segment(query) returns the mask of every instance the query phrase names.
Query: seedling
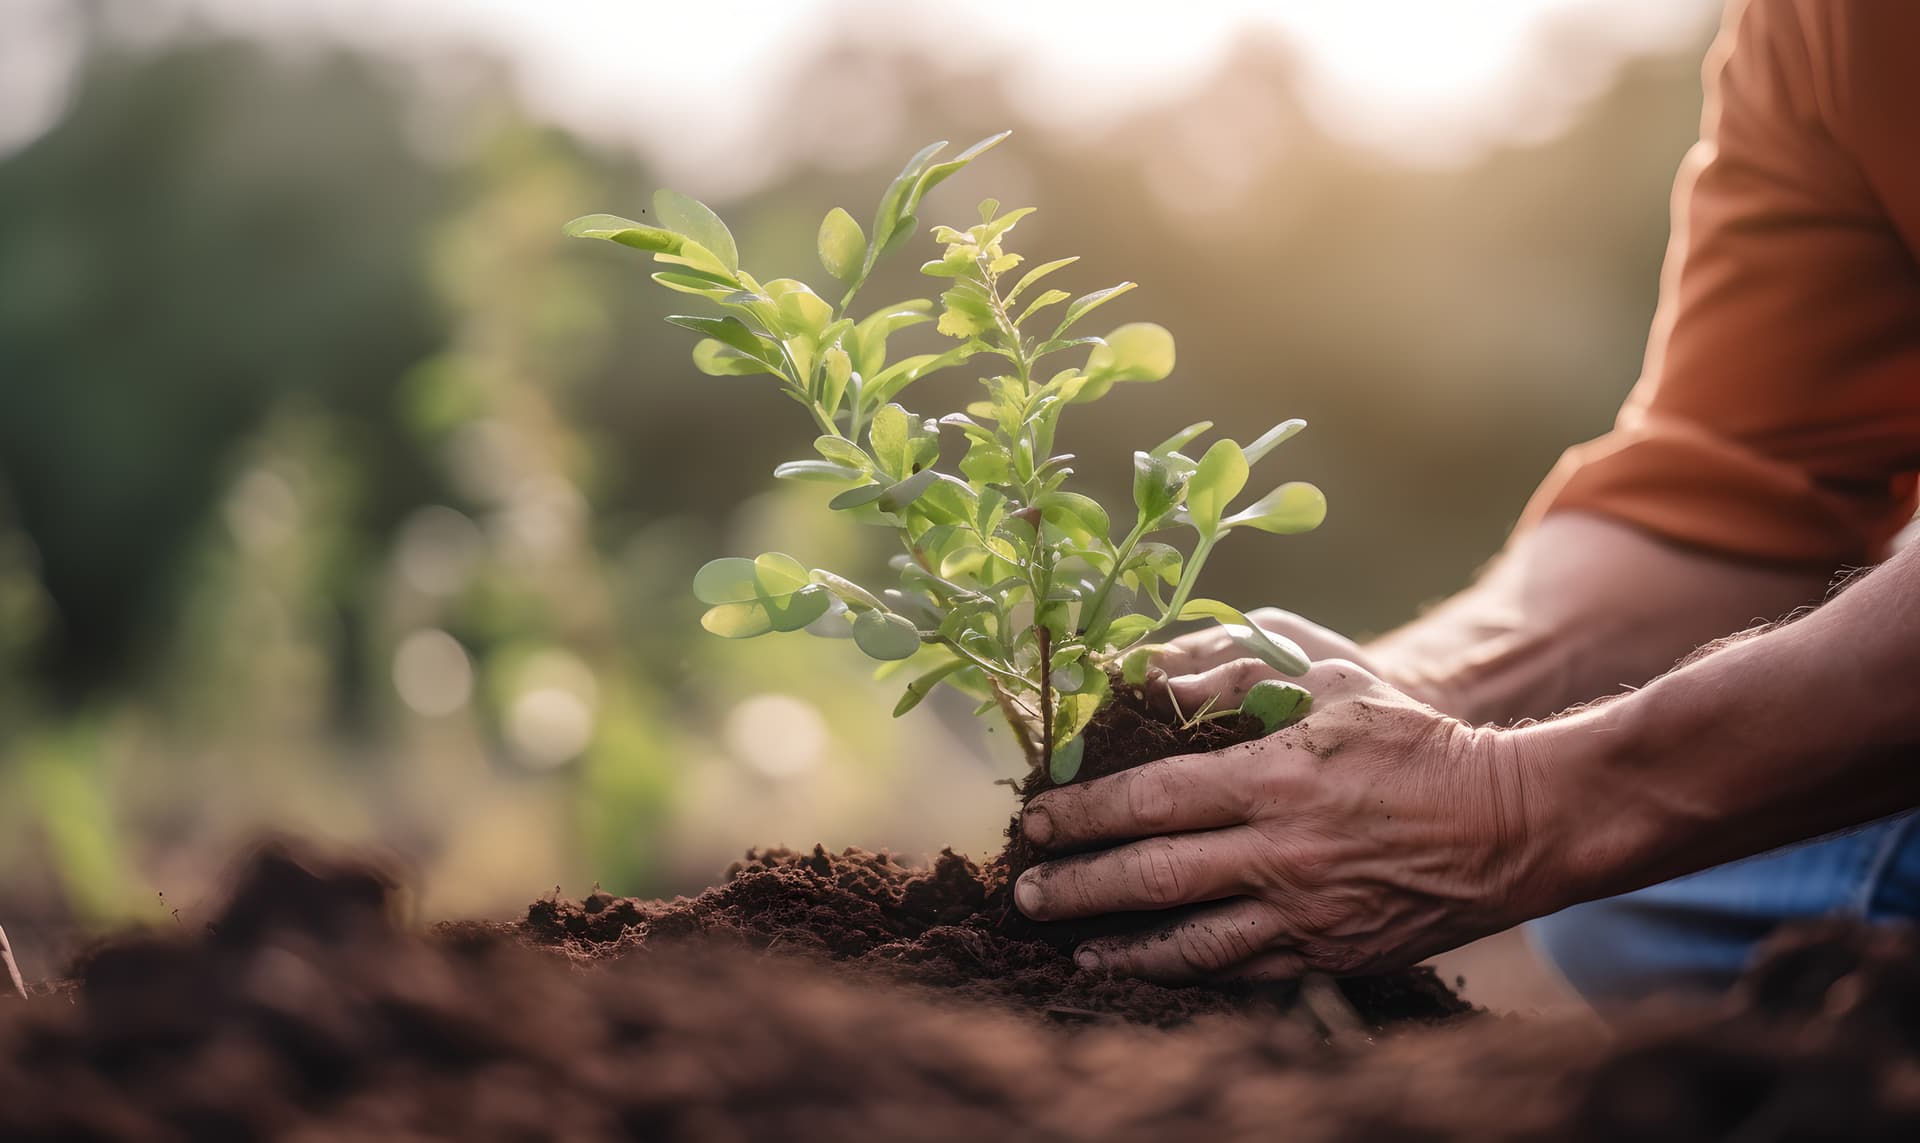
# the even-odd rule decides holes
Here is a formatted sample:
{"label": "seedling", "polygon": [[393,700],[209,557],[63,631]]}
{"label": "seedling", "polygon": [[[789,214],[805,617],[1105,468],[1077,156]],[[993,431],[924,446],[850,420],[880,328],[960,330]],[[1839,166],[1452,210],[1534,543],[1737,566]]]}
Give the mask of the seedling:
{"label": "seedling", "polygon": [[[1118,679],[1140,684],[1160,633],[1176,621],[1206,619],[1223,624],[1240,647],[1286,675],[1303,675],[1310,663],[1298,645],[1260,629],[1230,604],[1195,596],[1196,581],[1216,545],[1237,529],[1287,534],[1309,531],[1325,518],[1325,498],[1311,483],[1285,482],[1236,512],[1231,510],[1254,465],[1305,425],[1286,420],[1246,444],[1216,439],[1197,460],[1182,451],[1213,426],[1201,421],[1134,455],[1134,522],[1116,540],[1107,508],[1068,487],[1074,456],[1054,451],[1058,421],[1070,406],[1104,398],[1117,384],[1161,381],[1174,370],[1175,340],[1160,325],[1137,321],[1088,337],[1082,323],[1101,306],[1135,287],[1128,281],[1076,296],[1053,285],[1074,256],[1031,266],[1007,245],[1031,207],[1004,211],[994,198],[980,203],[975,225],[933,227],[941,252],[920,271],[945,286],[937,302],[922,298],[856,311],[855,303],[879,260],[907,244],[926,193],[1007,137],[1003,132],[941,162],[942,142],[916,153],[882,195],[868,232],[843,208],[828,212],[818,231],[819,262],[837,283],[825,296],[792,277],[762,280],[742,269],[734,237],[713,210],[665,189],[654,197],[655,226],[605,214],[575,219],[566,232],[652,252],[660,285],[708,302],[712,313],[667,318],[703,336],[692,351],[696,367],[713,376],[767,375],[813,418],[813,455],[778,465],[775,477],[830,486],[829,508],[896,532],[895,584],[871,589],[782,553],[714,560],[694,576],[707,630],[732,639],[795,631],[851,639],[864,654],[913,673],[894,714],[904,714],[943,683],[1004,714],[1033,767],[1068,782],[1080,767],[1086,729]],[[916,381],[980,359],[985,398],[936,419],[910,412],[900,399]],[[1305,712],[1306,691],[1277,682],[1250,695],[1246,707],[1271,728]],[[927,322],[955,344],[939,352],[892,355],[896,335]],[[1187,551],[1154,538],[1190,532]]]}

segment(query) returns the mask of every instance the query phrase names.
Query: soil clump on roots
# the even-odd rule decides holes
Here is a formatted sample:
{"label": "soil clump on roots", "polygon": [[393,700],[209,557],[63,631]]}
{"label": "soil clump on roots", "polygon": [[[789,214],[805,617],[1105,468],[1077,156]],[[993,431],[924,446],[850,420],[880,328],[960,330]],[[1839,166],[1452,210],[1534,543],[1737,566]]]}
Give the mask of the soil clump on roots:
{"label": "soil clump on roots", "polygon": [[[1137,914],[1071,924],[1035,924],[1013,907],[1012,881],[1038,859],[1019,832],[1016,818],[1005,851],[985,866],[947,850],[928,867],[909,866],[889,854],[860,850],[755,850],[729,868],[720,884],[692,898],[658,902],[597,893],[581,901],[552,895],[530,906],[523,933],[581,960],[610,959],[692,942],[812,956],[849,972],[866,973],[1063,1022],[1122,1021],[1168,1027],[1205,1014],[1283,1012],[1293,1005],[1298,990],[1293,984],[1210,983],[1173,987],[1078,968],[1072,950],[1090,936],[1168,925],[1173,916]],[[1164,757],[1217,750],[1260,736],[1258,721],[1237,716],[1181,726],[1154,712],[1134,688],[1121,687],[1086,731],[1085,762],[1076,782],[1112,774]],[[1376,1029],[1460,1018],[1473,1011],[1428,968],[1340,981],[1340,991],[1361,1022]],[[1035,774],[1019,789],[1022,804],[1052,785],[1044,774]]]}

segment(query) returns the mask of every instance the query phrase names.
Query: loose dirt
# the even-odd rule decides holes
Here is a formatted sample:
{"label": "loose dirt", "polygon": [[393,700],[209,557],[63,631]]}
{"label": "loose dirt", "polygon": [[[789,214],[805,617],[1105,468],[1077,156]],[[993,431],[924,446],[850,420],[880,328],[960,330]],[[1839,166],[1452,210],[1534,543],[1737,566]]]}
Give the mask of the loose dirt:
{"label": "loose dirt", "polygon": [[212,928],[122,938],[83,960],[69,995],[0,1001],[0,1140],[538,1140],[976,1139],[1039,1140],[1737,1140],[1920,1139],[1920,943],[1910,931],[1821,925],[1779,939],[1733,998],[1715,1007],[1653,1007],[1617,1025],[1483,1018],[1332,1047],[1301,1021],[1204,1013],[1169,1031],[1120,1022],[1065,1025],[837,969],[833,962],[686,943],[643,944],[624,957],[574,961],[521,943],[500,926],[448,926],[428,936],[398,923],[391,880],[370,867],[269,849],[255,856]]}
{"label": "loose dirt", "polygon": [[[807,954],[854,973],[867,973],[1056,1020],[1079,1022],[1115,1020],[1168,1027],[1204,1014],[1286,1011],[1294,1003],[1294,986],[1228,983],[1169,988],[1076,967],[1071,951],[1088,936],[1168,924],[1169,916],[1138,915],[1072,925],[1031,923],[1012,905],[1011,882],[1036,859],[1014,823],[1006,850],[984,866],[946,850],[928,867],[912,867],[885,853],[772,850],[751,852],[728,870],[721,884],[693,898],[662,902],[598,894],[576,901],[555,895],[535,903],[528,912],[524,934],[583,960],[626,957],[636,950],[690,943]],[[1217,750],[1260,735],[1258,721],[1236,717],[1183,726],[1150,709],[1139,692],[1123,686],[1086,732],[1085,764],[1075,781],[1091,780],[1168,756]],[[1340,988],[1363,1022],[1376,1028],[1457,1019],[1472,1011],[1427,968],[1342,982]],[[1030,779],[1020,790],[1023,803],[1050,786],[1043,773]]]}

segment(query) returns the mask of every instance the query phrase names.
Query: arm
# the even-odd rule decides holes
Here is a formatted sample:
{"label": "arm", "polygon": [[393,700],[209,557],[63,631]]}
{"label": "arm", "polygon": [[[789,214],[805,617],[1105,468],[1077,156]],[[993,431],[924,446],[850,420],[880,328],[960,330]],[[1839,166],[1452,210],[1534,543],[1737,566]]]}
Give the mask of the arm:
{"label": "arm", "polygon": [[1543,784],[1544,828],[1568,839],[1554,876],[1577,901],[1617,893],[1920,805],[1920,558],[1920,548],[1910,547],[1802,620],[1721,646],[1631,696],[1549,723],[1510,732],[1514,746]]}
{"label": "arm", "polygon": [[[1909,62],[1920,33],[1920,5],[1884,0],[1839,5],[1818,0],[1752,0],[1734,4],[1707,64],[1701,143],[1689,153],[1673,191],[1672,233],[1641,379],[1608,436],[1571,450],[1538,491],[1506,552],[1481,583],[1421,620],[1364,648],[1282,611],[1251,616],[1300,642],[1312,656],[1351,658],[1444,710],[1475,722],[1536,717],[1646,681],[1701,643],[1813,600],[1832,571],[1884,559],[1888,541],[1914,513],[1920,456],[1920,160],[1911,109],[1920,105],[1920,75]],[[1225,641],[1198,636],[1167,660],[1170,674],[1194,673],[1226,661]]]}
{"label": "arm", "polygon": [[1168,979],[1224,973],[1290,977],[1311,968],[1353,974],[1399,967],[1532,917],[1920,804],[1920,702],[1920,548],[1900,555],[1806,618],[1717,648],[1638,692],[1576,714],[1516,730],[1473,729],[1413,701],[1349,663],[1323,662],[1309,681],[1325,702],[1304,723],[1220,753],[1170,759],[1039,796],[1022,821],[1028,838],[1044,849],[1070,850],[1142,839],[1036,866],[1015,887],[1018,907],[1038,920],[1201,905],[1165,933],[1097,941],[1082,949],[1083,963]]}
{"label": "arm", "polygon": [[1825,573],[1776,568],[1679,546],[1605,517],[1572,512],[1555,514],[1517,538],[1480,582],[1417,621],[1367,645],[1365,653],[1386,680],[1473,724],[1543,717],[1582,702],[1643,684],[1710,640],[1776,618],[1819,599],[1827,583]]}
{"label": "arm", "polygon": [[[1776,618],[1820,598],[1828,578],[1822,573],[1776,568],[1682,547],[1623,523],[1580,512],[1564,512],[1517,536],[1478,583],[1407,626],[1362,647],[1288,612],[1265,608],[1249,615],[1257,624],[1297,641],[1312,658],[1352,660],[1404,692],[1474,725],[1541,717],[1648,681],[1709,640]],[[1217,627],[1180,638],[1160,662],[1168,674],[1199,676],[1186,690],[1233,699],[1262,678],[1280,677],[1256,660],[1246,659]]]}

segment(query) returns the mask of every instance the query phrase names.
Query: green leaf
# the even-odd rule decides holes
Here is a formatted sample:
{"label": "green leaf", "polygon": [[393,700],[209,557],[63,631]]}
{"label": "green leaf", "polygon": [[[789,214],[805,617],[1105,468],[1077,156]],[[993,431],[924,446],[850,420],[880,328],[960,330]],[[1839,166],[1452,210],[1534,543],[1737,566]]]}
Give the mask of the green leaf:
{"label": "green leaf", "polygon": [[712,253],[729,272],[737,273],[739,268],[738,252],[733,236],[719,216],[698,200],[672,190],[662,189],[655,192],[653,202],[656,215],[666,227],[687,237]]}
{"label": "green leaf", "polygon": [[882,661],[888,661],[908,658],[919,650],[921,644],[918,630],[912,622],[901,616],[886,611],[873,610],[860,613],[853,622],[854,638],[860,649],[870,657]]}
{"label": "green leaf", "polygon": [[1090,497],[1066,491],[1055,491],[1041,495],[1036,502],[1047,520],[1061,527],[1076,526],[1090,536],[1104,540],[1110,531],[1110,522],[1105,509]]}
{"label": "green leaf", "polygon": [[815,449],[824,459],[847,467],[862,470],[870,469],[872,465],[871,459],[855,444],[843,437],[823,433],[814,440]]}
{"label": "green leaf", "polygon": [[1252,623],[1241,612],[1220,601],[1208,599],[1197,599],[1187,602],[1176,618],[1184,620],[1210,617],[1220,623],[1239,646],[1283,674],[1295,676],[1305,675],[1312,662],[1299,646],[1285,637],[1274,635]]}
{"label": "green leaf", "polygon": [[1146,542],[1139,545],[1128,561],[1128,566],[1138,569],[1148,576],[1159,578],[1169,585],[1178,584],[1184,559],[1180,551],[1170,545],[1153,542]]}
{"label": "green leaf", "polygon": [[1143,644],[1133,647],[1127,651],[1122,660],[1122,677],[1125,682],[1137,686],[1145,684],[1155,656],[1169,649],[1171,644],[1161,644]]}
{"label": "green leaf", "polygon": [[792,594],[809,585],[812,581],[807,568],[791,556],[776,552],[762,554],[753,560],[755,585],[758,593],[766,597],[779,597]]}
{"label": "green leaf", "polygon": [[1243,489],[1247,479],[1249,466],[1238,444],[1230,440],[1222,439],[1214,443],[1204,455],[1187,486],[1186,507],[1195,527],[1203,537],[1211,538],[1218,533],[1223,515],[1228,504]]}
{"label": "green leaf", "polygon": [[1246,447],[1245,454],[1249,464],[1256,463],[1281,443],[1291,438],[1307,426],[1307,422],[1296,417],[1276,425]]}
{"label": "green leaf", "polygon": [[702,274],[688,269],[677,271],[660,271],[650,275],[656,283],[673,290],[717,300],[721,300],[738,293],[737,288],[715,276]]}
{"label": "green leaf", "polygon": [[968,665],[964,660],[954,660],[921,675],[909,683],[905,692],[893,711],[893,717],[899,718],[917,706],[941,680]]}
{"label": "green leaf", "polygon": [[860,480],[864,475],[861,471],[826,461],[818,460],[799,460],[782,463],[774,469],[775,478],[816,482],[845,483]]}
{"label": "green leaf", "polygon": [[753,600],[756,596],[754,560],[738,557],[726,557],[709,561],[696,572],[693,582],[693,594],[703,603],[714,605]]}
{"label": "green leaf", "polygon": [[573,219],[562,230],[568,236],[606,240],[638,249],[659,253],[678,253],[684,245],[685,237],[673,231],[647,225],[612,214],[593,214]]}
{"label": "green leaf", "polygon": [[881,601],[865,589],[837,574],[823,569],[812,569],[812,579],[830,589],[850,607],[861,610],[873,610],[882,608]]}
{"label": "green leaf", "polygon": [[1078,255],[1043,263],[1027,271],[1006,296],[1004,301],[1007,306],[1011,306],[1027,288],[1037,283],[1055,271],[1080,260]]}
{"label": "green leaf", "polygon": [[818,231],[817,242],[818,255],[824,268],[836,278],[846,282],[858,274],[862,266],[866,249],[866,238],[857,221],[843,208],[835,207],[825,217]]}
{"label": "green leaf", "polygon": [[1114,620],[1107,627],[1105,638],[1110,645],[1118,647],[1125,646],[1134,640],[1152,631],[1158,623],[1152,617],[1141,614],[1122,615]]}
{"label": "green leaf", "polygon": [[832,346],[823,352],[819,402],[830,418],[839,408],[852,374],[851,358],[847,352],[838,346]]}
{"label": "green leaf", "polygon": [[1134,455],[1135,469],[1133,493],[1140,520],[1150,529],[1166,518],[1177,505],[1187,482],[1186,473],[1170,458],[1137,451]]}
{"label": "green leaf", "polygon": [[1325,519],[1327,506],[1324,494],[1314,485],[1304,482],[1288,482],[1273,490],[1245,509],[1222,521],[1225,528],[1244,526],[1275,534],[1298,534],[1317,528]]}
{"label": "green leaf", "polygon": [[1175,452],[1200,435],[1213,427],[1214,422],[1202,421],[1189,425],[1165,440],[1151,450],[1151,456],[1163,457]]}
{"label": "green leaf", "polygon": [[857,346],[854,363],[855,370],[871,383],[880,375],[885,367],[887,337],[898,330],[933,320],[930,300],[918,299],[875,311],[857,325],[853,339]]}
{"label": "green leaf", "polygon": [[1175,344],[1171,333],[1158,324],[1146,322],[1124,324],[1107,335],[1104,344],[1093,348],[1084,371],[1095,381],[1118,382],[1149,382],[1162,380],[1172,372],[1175,362]]}
{"label": "green leaf", "polygon": [[765,598],[757,601],[766,610],[772,630],[784,632],[804,629],[827,613],[834,600],[832,593],[822,586],[811,584],[790,594],[775,598]]}
{"label": "green leaf", "polygon": [[1265,732],[1271,733],[1305,717],[1311,709],[1312,697],[1308,691],[1298,685],[1266,678],[1254,684],[1241,703],[1240,710],[1259,719]]}
{"label": "green leaf", "polygon": [[783,278],[767,282],[765,288],[768,297],[774,299],[779,324],[783,333],[788,337],[804,336],[810,339],[819,339],[823,332],[834,319],[833,307],[804,283],[794,279]]}
{"label": "green leaf", "polygon": [[980,140],[950,160],[927,167],[919,176],[913,188],[904,199],[901,214],[909,218],[915,214],[924,195],[944,180],[965,167],[973,160],[1009,136],[1012,131],[1002,131],[996,135]]}
{"label": "green leaf", "polygon": [[870,240],[863,267],[869,271],[882,253],[895,243],[896,230],[910,229],[911,223],[905,228],[901,227],[902,217],[904,204],[923,171],[934,156],[947,146],[946,141],[938,141],[925,147],[911,158],[884,192],[876,212]]}
{"label": "green leaf", "polygon": [[765,608],[757,600],[722,604],[709,609],[702,617],[702,626],[711,633],[726,638],[750,638],[769,633],[774,630],[772,620]]}
{"label": "green leaf", "polygon": [[939,475],[932,468],[926,468],[888,487],[877,499],[877,506],[884,512],[896,512],[920,498]]}
{"label": "green leaf", "polygon": [[770,365],[778,359],[773,347],[734,316],[715,317],[696,315],[670,315],[665,319],[670,323],[692,330],[719,341],[731,348]]}
{"label": "green leaf", "polygon": [[1070,304],[1060,324],[1054,331],[1050,340],[1057,340],[1069,328],[1089,312],[1136,287],[1134,282],[1123,282],[1116,285],[1084,295]]}
{"label": "green leaf", "polygon": [[912,435],[913,417],[899,404],[887,404],[875,413],[869,427],[869,452],[882,471],[898,480],[910,475],[913,455]]}
{"label": "green leaf", "polygon": [[1050,306],[1069,299],[1071,295],[1065,290],[1049,289],[1040,294],[1015,318],[1015,325],[1024,324],[1033,314]]}
{"label": "green leaf", "polygon": [[847,510],[863,506],[875,501],[889,489],[890,485],[877,482],[848,489],[835,496],[829,503],[829,508],[833,510]]}
{"label": "green leaf", "polygon": [[1051,752],[1048,763],[1049,778],[1057,785],[1063,785],[1071,782],[1080,770],[1084,755],[1085,743],[1081,736],[1076,735]]}
{"label": "green leaf", "polygon": [[715,339],[705,338],[697,342],[692,352],[692,359],[697,369],[708,376],[739,376],[759,374],[780,375],[775,367],[755,357],[744,354]]}

